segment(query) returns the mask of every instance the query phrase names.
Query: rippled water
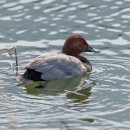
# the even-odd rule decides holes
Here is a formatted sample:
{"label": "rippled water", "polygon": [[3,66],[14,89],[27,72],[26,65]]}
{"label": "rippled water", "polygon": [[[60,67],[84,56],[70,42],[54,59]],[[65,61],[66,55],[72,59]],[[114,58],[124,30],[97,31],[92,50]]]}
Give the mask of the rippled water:
{"label": "rippled water", "polygon": [[[19,85],[15,78],[15,71],[9,69],[10,64],[15,60],[6,55],[0,55],[0,103],[0,130],[44,130],[88,130],[130,130],[130,60],[130,43],[129,45],[130,37],[130,28],[129,24],[130,18],[130,0],[98,0],[94,1],[90,0],[84,0],[80,1],[76,0],[16,0],[0,0],[0,51],[12,45],[16,45],[18,54],[19,64],[22,66],[33,58],[42,53],[56,51],[60,50],[66,38],[73,33],[78,33],[84,36],[90,44],[101,50],[101,53],[97,54],[84,54],[91,62],[93,66],[93,72],[87,76],[59,81],[54,81],[49,84],[46,89],[41,90],[35,89],[34,84]],[[20,74],[25,71],[21,68],[19,71]]]}

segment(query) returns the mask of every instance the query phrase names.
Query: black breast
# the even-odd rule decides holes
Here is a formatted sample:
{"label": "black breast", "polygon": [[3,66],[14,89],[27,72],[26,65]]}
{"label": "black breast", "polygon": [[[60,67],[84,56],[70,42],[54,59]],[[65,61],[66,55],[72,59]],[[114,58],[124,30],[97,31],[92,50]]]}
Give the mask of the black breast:
{"label": "black breast", "polygon": [[92,70],[92,66],[90,62],[84,57],[83,56],[79,56],[79,59],[87,69],[88,72],[91,72]]}
{"label": "black breast", "polygon": [[41,73],[36,71],[33,69],[27,69],[25,73],[23,74],[23,78],[35,81],[43,81],[45,80],[41,79]]}

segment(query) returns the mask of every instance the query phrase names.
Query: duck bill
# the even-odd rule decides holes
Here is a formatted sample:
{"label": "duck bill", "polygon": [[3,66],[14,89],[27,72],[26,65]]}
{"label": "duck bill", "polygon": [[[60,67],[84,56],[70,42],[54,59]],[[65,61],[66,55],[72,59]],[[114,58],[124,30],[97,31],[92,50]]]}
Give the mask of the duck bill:
{"label": "duck bill", "polygon": [[101,52],[97,49],[93,48],[90,46],[84,51],[87,52],[93,52],[98,53]]}

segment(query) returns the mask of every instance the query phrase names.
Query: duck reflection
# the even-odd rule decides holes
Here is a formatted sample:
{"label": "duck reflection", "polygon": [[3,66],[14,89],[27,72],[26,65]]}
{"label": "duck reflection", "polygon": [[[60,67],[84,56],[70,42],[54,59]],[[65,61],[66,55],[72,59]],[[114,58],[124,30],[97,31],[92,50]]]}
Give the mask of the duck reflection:
{"label": "duck reflection", "polygon": [[88,99],[91,94],[91,87],[87,88],[80,88],[79,90],[73,91],[68,93],[67,96],[68,98],[73,100],[75,102],[80,102],[84,101],[82,102],[90,101]]}
{"label": "duck reflection", "polygon": [[[62,118],[59,122],[61,130],[65,129],[66,130],[74,130],[72,129],[71,128],[69,124],[69,120],[65,118]],[[94,119],[90,117],[89,118],[87,117],[88,118],[84,118],[80,120],[87,122],[86,121],[90,123],[94,122]]]}
{"label": "duck reflection", "polygon": [[86,101],[91,94],[91,88],[96,84],[93,82],[91,83],[87,83],[87,81],[89,82],[89,75],[85,76],[79,77],[68,78],[70,79],[58,80],[52,81],[47,84],[45,88],[37,88],[38,85],[44,82],[32,82],[20,84],[20,86],[24,86],[26,88],[27,94],[36,95],[40,95],[38,96],[44,95],[42,96],[53,95],[66,94],[66,96],[67,98],[72,100],[73,101],[77,101],[81,102],[82,101]]}

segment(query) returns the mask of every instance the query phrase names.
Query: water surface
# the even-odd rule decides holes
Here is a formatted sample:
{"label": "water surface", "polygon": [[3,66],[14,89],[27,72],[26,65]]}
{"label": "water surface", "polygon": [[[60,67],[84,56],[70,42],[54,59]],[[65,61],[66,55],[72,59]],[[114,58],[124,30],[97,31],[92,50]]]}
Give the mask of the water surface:
{"label": "water surface", "polygon": [[[0,53],[4,49],[11,46],[16,45],[18,54],[19,65],[22,66],[38,55],[48,52],[54,52],[60,50],[66,38],[73,33],[78,33],[84,36],[92,46],[102,51],[98,54],[82,54],[90,60],[93,66],[93,72],[86,76],[59,81],[54,81],[50,83],[46,89],[39,90],[35,89],[35,84],[19,85],[15,78],[15,71],[9,69],[11,63],[14,63],[14,59],[5,54],[0,56],[0,104],[0,129],[3,130],[48,130],[87,130],[85,129],[94,130],[130,130],[130,89],[129,91],[130,83],[130,43],[129,45],[130,37],[130,28],[129,24],[130,16],[130,0],[100,0],[95,1],[89,0],[84,0],[80,1],[74,0],[16,0],[0,0]],[[19,68],[20,75],[24,72],[23,68]]]}

